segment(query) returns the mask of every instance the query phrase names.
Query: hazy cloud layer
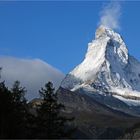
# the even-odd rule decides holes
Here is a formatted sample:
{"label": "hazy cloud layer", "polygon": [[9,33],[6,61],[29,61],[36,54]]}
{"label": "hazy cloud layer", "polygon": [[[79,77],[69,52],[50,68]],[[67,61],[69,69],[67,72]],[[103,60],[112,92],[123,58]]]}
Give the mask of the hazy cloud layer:
{"label": "hazy cloud layer", "polygon": [[120,20],[121,12],[121,7],[120,2],[114,1],[110,2],[108,5],[104,6],[104,7],[100,13],[100,15],[101,15],[99,24],[102,25],[106,26],[113,29],[120,29],[120,22],[119,24]]}
{"label": "hazy cloud layer", "polygon": [[25,96],[29,99],[31,99],[38,96],[38,90],[48,81],[52,81],[57,89],[60,84],[60,83],[64,77],[64,74],[63,74],[59,71],[43,61],[39,59],[31,59],[33,60],[25,59],[21,59],[10,57],[0,57],[0,67],[2,67],[2,80],[5,80],[7,86],[11,87],[14,81],[18,80],[20,81],[22,86],[26,87],[26,88],[28,91],[27,95]]}

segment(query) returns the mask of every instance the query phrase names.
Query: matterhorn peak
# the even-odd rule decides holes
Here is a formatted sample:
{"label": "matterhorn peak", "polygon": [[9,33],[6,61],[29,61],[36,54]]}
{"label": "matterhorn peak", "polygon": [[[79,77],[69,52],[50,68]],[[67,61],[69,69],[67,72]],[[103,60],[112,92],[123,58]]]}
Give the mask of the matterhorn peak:
{"label": "matterhorn peak", "polygon": [[[109,28],[103,25],[100,25],[97,29],[95,35],[95,37],[96,39],[100,37],[108,35],[107,34],[107,30],[109,30]],[[111,29],[110,28],[110,30],[111,30]]]}
{"label": "matterhorn peak", "polygon": [[[118,55],[118,58],[120,58],[121,62],[127,64],[128,62],[128,51],[126,46],[120,34],[116,32],[112,29],[108,27],[101,25],[100,24],[99,28],[97,28],[95,35],[95,40],[93,41],[93,45],[95,41],[100,43],[103,42],[105,43],[103,44],[107,43],[106,46],[106,50],[111,51],[114,51],[112,52],[111,52],[113,56],[114,55]],[[112,49],[113,47],[113,50]],[[107,54],[107,51],[106,52]]]}
{"label": "matterhorn peak", "polygon": [[95,39],[104,38],[105,37],[109,37],[110,39],[114,39],[118,41],[119,42],[123,42],[123,40],[119,33],[116,32],[112,29],[106,26],[102,25],[100,25],[97,29],[95,35]]}
{"label": "matterhorn peak", "polygon": [[128,54],[128,51],[126,46],[122,38],[119,33],[116,32],[110,28],[101,25],[96,31],[95,35],[95,39],[90,43],[88,45],[88,49],[84,59],[81,64],[80,64],[73,69],[65,78],[62,82],[61,87],[68,89],[72,91],[75,91],[79,89],[82,89],[90,91],[95,91],[101,93],[99,94],[108,92],[117,94],[117,96],[136,96],[140,96],[140,94],[136,94],[140,91],[140,63]]}

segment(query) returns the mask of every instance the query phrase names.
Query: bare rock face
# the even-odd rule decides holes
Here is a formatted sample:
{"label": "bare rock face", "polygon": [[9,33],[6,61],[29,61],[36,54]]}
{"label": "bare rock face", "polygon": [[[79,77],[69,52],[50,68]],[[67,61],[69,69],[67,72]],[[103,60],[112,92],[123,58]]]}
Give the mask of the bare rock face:
{"label": "bare rock face", "polygon": [[[130,115],[117,110],[111,108],[107,106],[102,102],[103,103],[98,102],[95,98],[88,95],[83,92],[73,92],[66,89],[60,88],[57,92],[59,102],[65,105],[65,109],[63,113],[68,116],[72,116],[75,118],[74,121],[75,126],[78,128],[78,133],[75,138],[85,139],[90,138],[99,139],[104,138],[108,139],[112,139],[120,137],[124,132],[126,129],[132,126],[139,121],[139,119]],[[113,103],[124,107],[128,107],[124,103],[116,99],[110,99],[114,101]],[[97,96],[97,98],[103,98],[98,96],[95,92],[95,96]]]}

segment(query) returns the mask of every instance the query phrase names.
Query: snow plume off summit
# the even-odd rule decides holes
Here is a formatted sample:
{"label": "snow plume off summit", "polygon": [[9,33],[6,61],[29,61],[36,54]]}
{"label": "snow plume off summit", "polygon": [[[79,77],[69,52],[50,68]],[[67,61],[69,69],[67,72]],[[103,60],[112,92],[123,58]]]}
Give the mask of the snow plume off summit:
{"label": "snow plume off summit", "polygon": [[100,13],[100,17],[101,15],[99,25],[103,25],[110,28],[115,29],[120,29],[120,24],[119,22],[121,14],[121,7],[120,2],[117,2],[113,1],[111,2],[103,8],[101,12]]}

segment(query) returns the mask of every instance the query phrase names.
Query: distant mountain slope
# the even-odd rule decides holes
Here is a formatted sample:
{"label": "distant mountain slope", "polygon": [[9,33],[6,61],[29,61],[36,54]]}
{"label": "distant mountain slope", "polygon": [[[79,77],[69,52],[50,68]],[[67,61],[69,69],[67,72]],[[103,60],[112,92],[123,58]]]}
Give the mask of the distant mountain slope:
{"label": "distant mountain slope", "polygon": [[22,59],[11,57],[1,56],[0,59],[0,67],[2,67],[2,72],[1,74],[2,80],[5,80],[7,86],[11,87],[14,81],[19,80],[21,83],[21,85],[26,87],[28,91],[26,95],[26,96],[29,100],[34,98],[38,97],[38,90],[42,87],[43,87],[46,82],[51,81],[53,82],[55,87],[58,88],[60,84],[60,83],[64,77],[64,74],[55,68],[43,61],[39,59]]}
{"label": "distant mountain slope", "polygon": [[77,138],[116,138],[122,135],[127,128],[132,127],[135,123],[139,122],[139,118],[135,117],[132,116],[122,112],[112,109],[101,103],[100,103],[89,96],[83,93],[74,92],[61,88],[59,88],[58,92],[57,90],[59,102],[63,103],[66,107],[66,109],[64,113],[69,116],[74,116],[75,118],[75,124],[77,127],[79,131]]}

